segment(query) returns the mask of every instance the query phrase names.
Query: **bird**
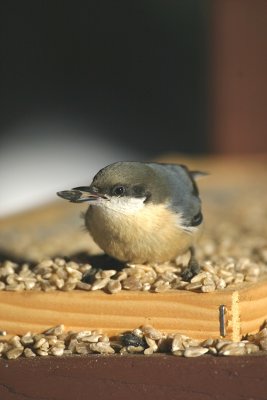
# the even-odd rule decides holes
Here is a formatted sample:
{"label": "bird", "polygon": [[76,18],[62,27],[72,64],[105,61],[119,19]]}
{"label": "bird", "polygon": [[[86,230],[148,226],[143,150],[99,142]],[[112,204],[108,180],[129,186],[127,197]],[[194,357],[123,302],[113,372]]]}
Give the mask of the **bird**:
{"label": "bird", "polygon": [[169,262],[190,250],[191,256],[187,269],[184,274],[184,279],[188,280],[200,270],[194,254],[195,244],[203,228],[203,216],[201,208],[201,201],[196,180],[199,176],[207,174],[199,171],[190,171],[188,167],[182,164],[172,164],[152,162],[126,161],[119,161],[102,168],[94,177],[91,184],[57,192],[58,196],[71,202],[76,203],[87,202],[89,206],[85,214],[85,226],[98,246],[108,255],[120,261],[131,264],[149,264]]}

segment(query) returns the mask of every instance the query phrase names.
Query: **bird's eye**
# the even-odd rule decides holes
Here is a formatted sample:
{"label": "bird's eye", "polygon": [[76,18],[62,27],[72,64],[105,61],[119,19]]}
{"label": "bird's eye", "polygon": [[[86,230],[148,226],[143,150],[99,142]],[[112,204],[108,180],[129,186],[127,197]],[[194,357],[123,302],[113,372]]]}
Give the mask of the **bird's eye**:
{"label": "bird's eye", "polygon": [[196,226],[200,225],[203,219],[203,216],[201,212],[200,212],[194,216],[191,222],[191,224],[192,226]]}
{"label": "bird's eye", "polygon": [[119,196],[123,196],[125,192],[125,187],[120,185],[119,186],[115,186],[113,189],[113,191],[112,191],[114,195]]}

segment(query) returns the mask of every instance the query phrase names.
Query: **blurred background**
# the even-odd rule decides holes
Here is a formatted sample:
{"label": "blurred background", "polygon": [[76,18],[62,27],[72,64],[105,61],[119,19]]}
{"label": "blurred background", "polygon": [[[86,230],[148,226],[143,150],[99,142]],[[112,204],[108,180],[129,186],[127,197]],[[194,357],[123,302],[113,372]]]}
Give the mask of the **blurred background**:
{"label": "blurred background", "polygon": [[229,0],[215,1],[174,0],[110,1],[106,0],[54,1],[4,1],[0,3],[1,34],[0,46],[0,217],[55,199],[55,191],[90,183],[93,176],[101,167],[118,160],[146,160],[170,153],[189,155],[221,154],[226,155],[255,154],[267,152],[267,1]]}

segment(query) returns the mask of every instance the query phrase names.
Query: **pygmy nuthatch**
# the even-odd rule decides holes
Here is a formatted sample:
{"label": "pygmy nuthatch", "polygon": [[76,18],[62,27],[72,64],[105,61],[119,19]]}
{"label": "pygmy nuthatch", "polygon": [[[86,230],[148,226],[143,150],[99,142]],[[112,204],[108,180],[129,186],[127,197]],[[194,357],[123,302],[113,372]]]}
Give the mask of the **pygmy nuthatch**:
{"label": "pygmy nuthatch", "polygon": [[75,203],[86,202],[90,204],[85,216],[85,225],[95,241],[107,254],[119,260],[131,263],[158,263],[172,260],[193,248],[196,239],[202,227],[201,201],[195,180],[196,176],[203,173],[196,171],[189,171],[187,167],[183,165],[154,163],[130,162],[116,162],[102,169],[97,173],[89,186],[79,187],[56,193],[61,197]]}

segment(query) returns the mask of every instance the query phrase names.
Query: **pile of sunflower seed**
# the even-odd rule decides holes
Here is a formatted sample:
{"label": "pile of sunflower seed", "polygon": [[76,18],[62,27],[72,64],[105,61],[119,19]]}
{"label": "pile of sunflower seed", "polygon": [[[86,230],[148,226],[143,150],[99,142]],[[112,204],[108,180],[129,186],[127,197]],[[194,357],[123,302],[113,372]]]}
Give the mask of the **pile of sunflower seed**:
{"label": "pile of sunflower seed", "polygon": [[165,334],[151,326],[144,326],[125,333],[121,335],[114,340],[98,330],[90,331],[82,331],[76,332],[72,331],[64,332],[64,325],[59,325],[49,329],[40,334],[34,334],[29,332],[22,336],[14,336],[7,340],[0,340],[0,356],[9,359],[15,359],[21,356],[28,358],[39,356],[67,356],[75,354],[85,355],[90,354],[139,354],[150,355],[154,353],[168,353],[177,356],[192,357],[196,357],[208,354],[219,356],[231,356],[251,354],[263,350],[267,350],[267,324],[256,334],[248,336],[239,342],[234,342],[221,339],[209,339],[200,341],[178,333]]}
{"label": "pile of sunflower seed", "polygon": [[204,259],[200,265],[200,273],[187,282],[182,279],[182,274],[188,263],[190,256],[189,252],[170,263],[149,265],[126,265],[118,270],[112,269],[95,269],[90,264],[68,261],[62,258],[46,259],[32,266],[26,263],[20,265],[10,261],[0,262],[0,290],[15,291],[31,290],[40,291],[50,291],[57,290],[68,291],[76,289],[89,291],[102,290],[108,293],[116,293],[122,290],[161,292],[172,290],[185,290],[201,292],[210,292],[228,287],[233,287],[244,282],[256,282],[262,277],[267,276],[267,249],[263,248],[259,258],[255,261],[252,257],[222,257],[215,259]]}
{"label": "pile of sunflower seed", "polygon": [[[266,184],[258,184],[250,190],[249,182],[244,188],[237,191],[233,188],[213,189],[206,194],[205,227],[204,232],[196,247],[196,258],[200,266],[200,273],[192,278],[190,282],[184,281],[182,277],[190,258],[189,252],[173,261],[165,264],[137,265],[126,265],[122,268],[106,269],[104,264],[102,269],[96,269],[89,264],[76,262],[71,258],[70,254],[77,254],[88,247],[89,241],[87,235],[75,232],[76,242],[69,233],[68,226],[73,230],[73,225],[77,218],[77,214],[71,214],[63,229],[60,225],[51,227],[44,233],[45,228],[42,226],[32,232],[25,229],[21,232],[13,229],[8,233],[1,234],[1,242],[5,244],[3,249],[12,254],[28,259],[36,260],[35,265],[19,264],[9,261],[3,261],[0,265],[0,290],[16,291],[29,290],[40,290],[44,291],[59,290],[67,291],[77,289],[90,291],[103,290],[108,293],[116,293],[122,290],[136,290],[154,292],[162,292],[172,290],[185,290],[201,292],[210,292],[240,285],[247,282],[253,283],[267,276],[267,224],[263,221],[267,221]],[[47,258],[42,260],[44,254],[60,254],[67,254],[70,259],[58,258]],[[57,252],[58,243],[64,243],[65,247],[63,252]],[[50,244],[45,252],[41,244],[46,242],[45,237]],[[22,242],[27,241],[27,246],[19,247]],[[56,235],[52,236],[55,229]]]}

